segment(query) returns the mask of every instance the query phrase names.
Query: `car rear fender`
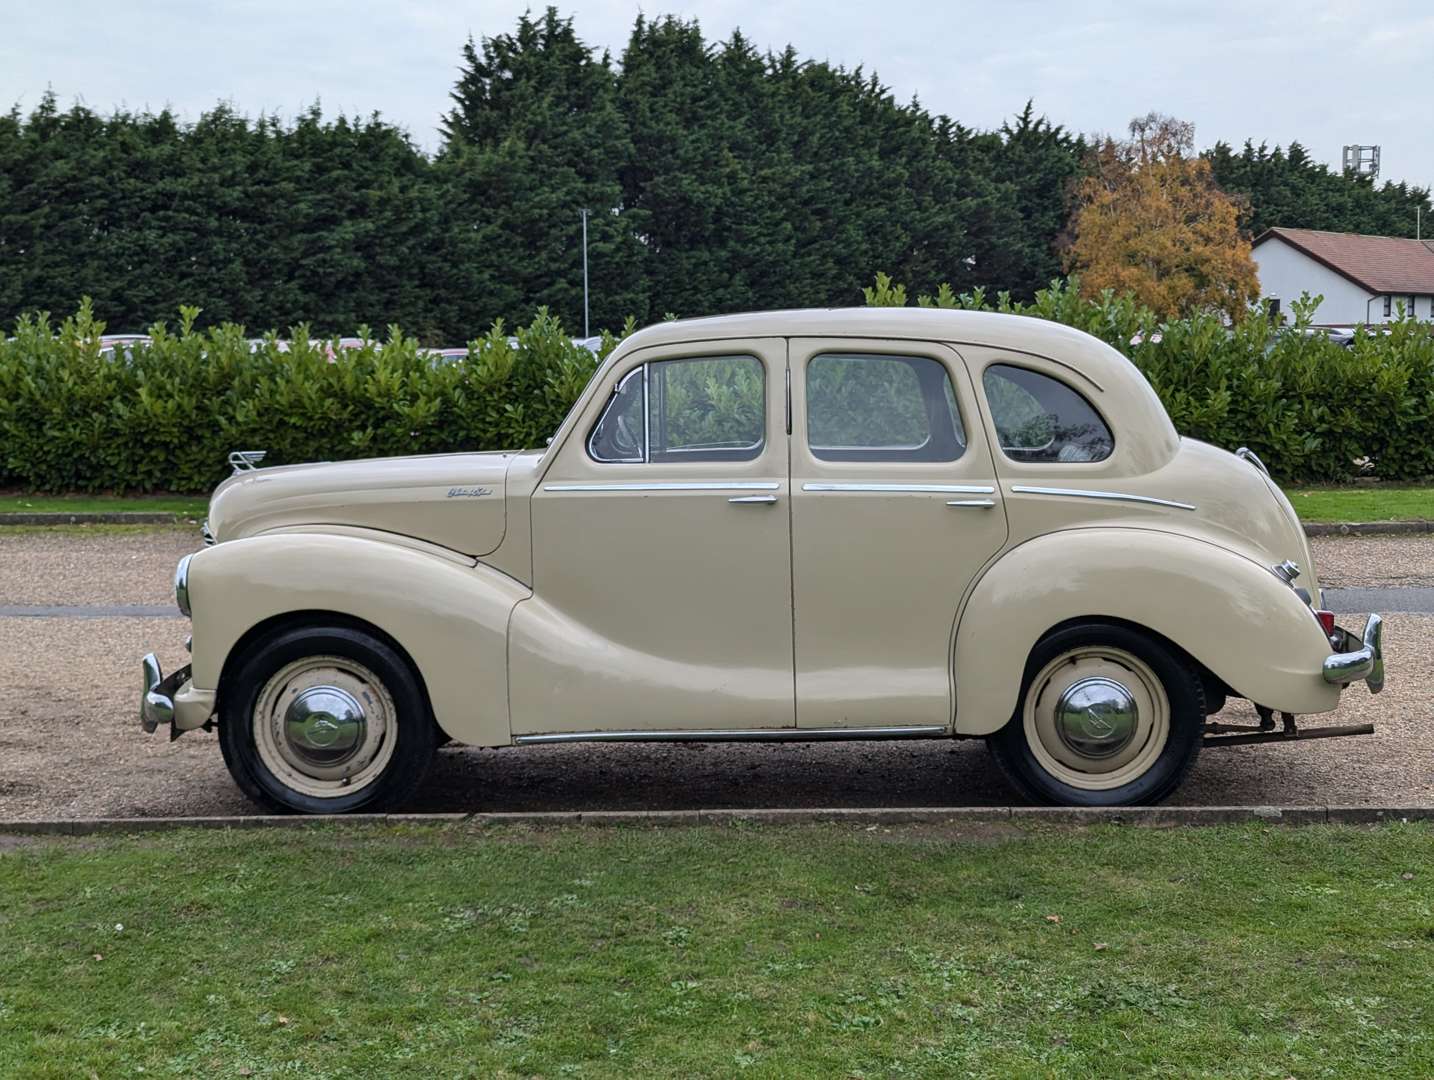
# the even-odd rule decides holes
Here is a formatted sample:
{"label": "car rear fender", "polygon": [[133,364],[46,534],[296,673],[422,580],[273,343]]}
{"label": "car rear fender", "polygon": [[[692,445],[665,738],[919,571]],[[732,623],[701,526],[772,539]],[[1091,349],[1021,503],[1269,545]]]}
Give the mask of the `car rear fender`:
{"label": "car rear fender", "polygon": [[1009,550],[986,569],[971,590],[958,620],[954,652],[957,733],[984,736],[1002,727],[1015,710],[1028,654],[1051,628],[1075,619],[1116,619],[1150,629],[1177,645],[1240,695],[1277,710],[1300,714],[1324,712],[1337,706],[1340,688],[1323,680],[1322,665],[1332,647],[1310,609],[1287,584],[1261,563],[1217,544],[1166,531],[1129,528],[1081,528],[1046,534]]}

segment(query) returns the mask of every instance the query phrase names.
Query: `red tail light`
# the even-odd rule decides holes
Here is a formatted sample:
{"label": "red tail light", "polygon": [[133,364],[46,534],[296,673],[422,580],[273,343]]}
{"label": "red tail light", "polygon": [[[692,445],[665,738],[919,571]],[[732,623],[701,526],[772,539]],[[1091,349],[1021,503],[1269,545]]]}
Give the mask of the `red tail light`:
{"label": "red tail light", "polygon": [[1332,636],[1335,631],[1335,613],[1325,610],[1315,610],[1314,613],[1324,631],[1327,636]]}

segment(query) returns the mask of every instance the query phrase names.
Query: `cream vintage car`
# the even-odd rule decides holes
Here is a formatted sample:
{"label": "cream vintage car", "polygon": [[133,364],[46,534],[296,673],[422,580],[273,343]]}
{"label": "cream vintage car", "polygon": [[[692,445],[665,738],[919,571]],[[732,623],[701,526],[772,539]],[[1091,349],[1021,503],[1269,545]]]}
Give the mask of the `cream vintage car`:
{"label": "cream vintage car", "polygon": [[[1383,686],[1380,618],[1354,636],[1322,610],[1309,547],[1292,507],[1256,458],[1179,437],[1153,389],[1126,358],[1093,337],[1060,325],[1014,316],[926,309],[855,309],[762,313],[663,323],[630,336],[604,361],[546,449],[253,468],[245,455],[211,499],[206,547],[181,561],[175,582],[179,608],[192,619],[192,663],[165,679],[153,655],[145,658],[142,721],[146,730],[217,728],[223,756],[240,788],[271,809],[329,813],[398,806],[411,796],[444,740],[489,747],[594,741],[984,738],[1015,788],[1034,801],[1083,805],[1147,804],[1172,793],[1204,744],[1357,733],[1369,728],[1297,729],[1294,716],[1332,711],[1349,683]],[[1235,727],[1206,721],[1234,695],[1254,704],[1259,723]]]}

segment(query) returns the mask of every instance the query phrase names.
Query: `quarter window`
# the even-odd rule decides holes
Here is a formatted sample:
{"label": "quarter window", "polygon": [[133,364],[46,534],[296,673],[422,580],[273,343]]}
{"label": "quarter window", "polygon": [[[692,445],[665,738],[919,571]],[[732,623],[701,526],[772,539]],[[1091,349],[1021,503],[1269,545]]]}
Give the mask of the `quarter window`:
{"label": "quarter window", "polygon": [[758,458],[765,443],[765,376],[762,361],[750,356],[720,356],[651,362],[633,370],[620,382],[589,438],[589,455],[599,462],[744,461]]}
{"label": "quarter window", "polygon": [[1094,408],[1084,397],[1061,381],[1032,370],[1008,365],[993,365],[984,371],[983,384],[1002,452],[1013,461],[1078,463],[1102,461],[1113,451],[1113,435]]}
{"label": "quarter window", "polygon": [[813,357],[806,368],[807,432],[809,448],[816,459],[834,461],[869,461],[940,462],[956,460],[964,451],[966,441],[948,373],[942,364],[930,358],[865,354],[832,354]]}

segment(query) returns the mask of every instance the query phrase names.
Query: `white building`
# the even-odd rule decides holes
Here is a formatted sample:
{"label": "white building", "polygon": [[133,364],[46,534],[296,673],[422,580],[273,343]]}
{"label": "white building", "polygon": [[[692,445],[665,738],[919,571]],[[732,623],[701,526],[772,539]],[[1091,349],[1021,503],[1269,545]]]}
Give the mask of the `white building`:
{"label": "white building", "polygon": [[1283,319],[1289,319],[1293,302],[1304,293],[1324,297],[1313,318],[1316,325],[1350,327],[1360,324],[1391,321],[1399,317],[1400,306],[1420,320],[1434,319],[1434,241],[1286,228],[1270,228],[1254,241],[1252,255],[1257,265],[1261,291],[1267,305]]}

